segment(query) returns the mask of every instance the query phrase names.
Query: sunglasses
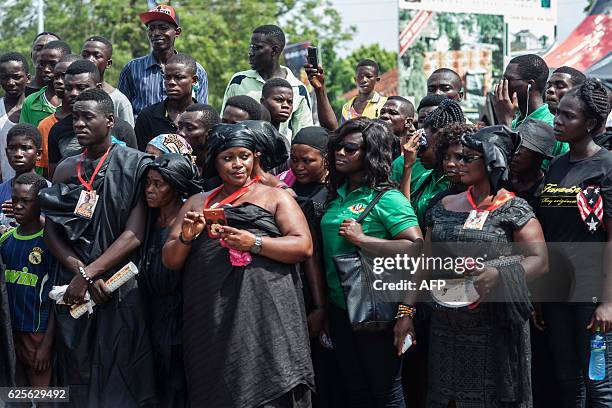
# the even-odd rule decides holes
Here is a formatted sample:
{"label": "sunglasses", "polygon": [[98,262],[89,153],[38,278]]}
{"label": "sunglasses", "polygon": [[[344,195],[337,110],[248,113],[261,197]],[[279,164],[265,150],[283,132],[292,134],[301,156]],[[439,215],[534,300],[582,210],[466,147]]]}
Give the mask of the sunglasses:
{"label": "sunglasses", "polygon": [[469,164],[475,161],[483,158],[483,156],[466,155],[462,154],[457,154],[456,156],[458,161],[462,161],[468,164]]}
{"label": "sunglasses", "polygon": [[342,149],[344,149],[347,154],[353,154],[360,150],[361,146],[356,143],[349,142],[345,143],[340,143],[334,147],[336,152]]}

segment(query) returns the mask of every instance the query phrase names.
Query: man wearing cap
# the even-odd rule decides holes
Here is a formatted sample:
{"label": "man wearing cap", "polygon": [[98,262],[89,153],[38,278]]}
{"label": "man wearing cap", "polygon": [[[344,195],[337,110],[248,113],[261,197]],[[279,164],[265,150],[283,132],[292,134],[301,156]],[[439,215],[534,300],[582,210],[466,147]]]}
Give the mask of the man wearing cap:
{"label": "man wearing cap", "polygon": [[[179,24],[179,18],[173,7],[165,5],[159,5],[140,15],[140,19],[147,28],[147,33],[152,49],[152,53],[135,59],[127,63],[121,72],[117,88],[128,97],[132,105],[134,116],[138,115],[144,108],[163,101],[166,97],[166,91],[164,85],[164,67],[169,58],[176,53],[175,46],[176,37],[180,35],[182,30]],[[198,103],[208,103],[208,81],[206,72],[201,65],[197,64],[196,74],[198,83],[194,86],[193,96]]]}
{"label": "man wearing cap", "polygon": [[511,188],[508,189],[514,192],[519,197],[523,198],[533,207],[538,201],[538,194],[545,175],[542,169],[542,161],[553,158],[553,150],[555,143],[554,131],[552,127],[544,122],[536,119],[529,118],[516,128],[522,138],[521,146],[515,155],[510,165],[510,174]]}

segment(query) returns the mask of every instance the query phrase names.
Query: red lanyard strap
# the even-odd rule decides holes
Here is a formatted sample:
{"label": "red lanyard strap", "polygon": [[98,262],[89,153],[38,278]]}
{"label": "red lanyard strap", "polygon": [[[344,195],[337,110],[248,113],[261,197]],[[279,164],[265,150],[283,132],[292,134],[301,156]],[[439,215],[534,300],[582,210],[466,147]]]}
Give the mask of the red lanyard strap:
{"label": "red lanyard strap", "polygon": [[96,175],[97,175],[109,153],[112,143],[108,148],[104,154],[100,159],[88,183],[82,176],[81,171],[82,163],[87,153],[87,149],[84,150],[77,164],[77,172],[78,178],[82,185],[89,191],[93,191],[93,183]]}
{"label": "red lanyard strap", "polygon": [[[253,184],[259,181],[260,177],[257,176],[244,186],[237,190],[221,201],[217,203],[215,203],[213,208],[220,207],[227,204],[231,204],[236,201],[247,193]],[[223,186],[219,186],[209,194],[205,201],[204,205],[204,209],[209,208],[210,201],[222,190]]]}
{"label": "red lanyard strap", "polygon": [[473,199],[472,193],[473,189],[473,185],[467,188],[467,198],[473,209],[479,212],[486,211],[492,211],[499,207],[512,198],[515,197],[515,194],[511,192],[508,193],[496,198],[488,208],[484,209],[478,209],[476,204]]}

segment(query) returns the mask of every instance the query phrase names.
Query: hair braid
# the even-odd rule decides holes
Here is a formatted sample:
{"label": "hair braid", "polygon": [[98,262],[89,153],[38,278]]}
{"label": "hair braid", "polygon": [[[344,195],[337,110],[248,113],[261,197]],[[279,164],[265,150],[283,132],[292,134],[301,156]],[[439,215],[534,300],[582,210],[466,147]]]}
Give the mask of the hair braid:
{"label": "hair braid", "polygon": [[444,99],[435,110],[429,113],[425,119],[424,124],[425,127],[431,126],[437,129],[441,129],[452,123],[461,123],[465,121],[462,109],[457,102],[451,99]]}

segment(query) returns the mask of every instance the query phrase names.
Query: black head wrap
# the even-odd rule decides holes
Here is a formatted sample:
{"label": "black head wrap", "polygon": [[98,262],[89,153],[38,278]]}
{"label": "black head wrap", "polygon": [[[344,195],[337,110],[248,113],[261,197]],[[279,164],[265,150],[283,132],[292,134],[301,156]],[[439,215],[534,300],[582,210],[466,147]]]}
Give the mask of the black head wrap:
{"label": "black head wrap", "polygon": [[158,171],[164,180],[172,186],[182,198],[186,198],[203,191],[201,181],[199,180],[197,170],[190,159],[180,154],[174,153],[167,153],[158,157],[147,165],[148,170],[152,169]]}
{"label": "black head wrap", "polygon": [[234,124],[219,124],[213,127],[210,134],[207,139],[207,148],[205,164],[205,173],[207,178],[217,175],[217,171],[215,167],[215,159],[218,154],[223,151],[235,147],[243,147],[255,153],[256,149],[255,141],[251,133],[245,126],[240,123]]}
{"label": "black head wrap", "polygon": [[483,153],[483,158],[486,171],[488,175],[491,188],[491,192],[495,195],[498,191],[508,179],[509,173],[508,168],[513,156],[517,151],[521,144],[521,138],[518,132],[516,132],[504,125],[497,125],[483,128],[474,133],[465,134],[460,138],[463,146]]}
{"label": "black head wrap", "polygon": [[292,141],[292,145],[297,144],[302,144],[307,145],[316,149],[320,151],[325,155],[327,151],[327,146],[329,138],[329,134],[326,129],[318,126],[309,126],[301,129],[295,136]]}
{"label": "black head wrap", "polygon": [[270,122],[254,120],[248,120],[239,122],[250,130],[255,140],[256,151],[261,153],[260,160],[261,167],[264,171],[268,171],[287,162],[289,155],[289,144],[287,139],[275,129]]}

